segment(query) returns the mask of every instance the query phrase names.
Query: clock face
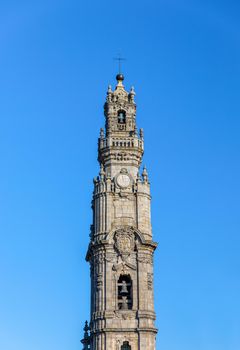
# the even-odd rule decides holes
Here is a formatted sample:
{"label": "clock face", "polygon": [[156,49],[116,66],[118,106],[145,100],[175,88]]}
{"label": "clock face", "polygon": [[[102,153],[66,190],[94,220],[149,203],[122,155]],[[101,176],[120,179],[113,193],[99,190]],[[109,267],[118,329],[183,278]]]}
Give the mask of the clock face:
{"label": "clock face", "polygon": [[117,184],[121,187],[128,187],[130,184],[130,179],[128,175],[126,174],[119,174],[117,178]]}

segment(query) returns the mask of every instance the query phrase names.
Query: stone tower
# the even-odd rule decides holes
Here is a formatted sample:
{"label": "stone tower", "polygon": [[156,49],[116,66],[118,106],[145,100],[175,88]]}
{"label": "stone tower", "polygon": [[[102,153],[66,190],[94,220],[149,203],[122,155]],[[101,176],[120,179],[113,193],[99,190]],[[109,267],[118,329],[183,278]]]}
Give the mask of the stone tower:
{"label": "stone tower", "polygon": [[91,318],[89,326],[86,321],[83,343],[83,349],[100,350],[155,350],[155,340],[157,331],[154,324],[155,318],[153,288],[153,254],[157,245],[152,239],[152,232],[150,214],[150,205],[151,201],[150,188],[147,171],[145,166],[140,176],[140,167],[144,150],[143,130],[138,131],[136,124],[136,105],[134,100],[135,94],[133,87],[128,93],[124,88],[123,83],[124,78],[122,74],[117,74],[117,86],[113,92],[109,85],[106,101],[104,107],[105,121],[105,130],[101,129],[98,144],[98,160],[100,164],[99,176],[94,179],[94,187],[92,203],[93,215],[93,222],[91,226],[90,241],[86,259],[90,264],[91,276]]}

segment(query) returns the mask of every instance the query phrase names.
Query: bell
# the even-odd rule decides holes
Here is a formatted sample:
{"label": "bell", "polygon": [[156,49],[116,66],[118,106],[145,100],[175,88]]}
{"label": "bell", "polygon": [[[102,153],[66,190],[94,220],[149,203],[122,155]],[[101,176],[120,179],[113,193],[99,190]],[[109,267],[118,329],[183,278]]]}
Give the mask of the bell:
{"label": "bell", "polygon": [[122,300],[122,308],[120,309],[124,310],[128,310],[128,302],[127,297],[123,297]]}
{"label": "bell", "polygon": [[126,281],[122,281],[122,287],[120,291],[120,293],[121,295],[128,294],[127,285]]}

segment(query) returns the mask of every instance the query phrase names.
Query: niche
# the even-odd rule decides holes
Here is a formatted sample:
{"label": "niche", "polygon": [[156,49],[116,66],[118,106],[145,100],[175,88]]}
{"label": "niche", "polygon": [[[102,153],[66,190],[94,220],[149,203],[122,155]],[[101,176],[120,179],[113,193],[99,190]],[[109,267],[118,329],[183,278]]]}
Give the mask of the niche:
{"label": "niche", "polygon": [[124,341],[122,347],[121,345],[121,350],[131,350],[131,346],[130,346],[128,341]]}
{"label": "niche", "polygon": [[121,124],[126,124],[126,112],[122,110],[119,110],[118,113],[118,123]]}
{"label": "niche", "polygon": [[118,282],[118,309],[121,310],[131,310],[132,308],[133,301],[132,300],[132,281],[130,275],[120,275]]}

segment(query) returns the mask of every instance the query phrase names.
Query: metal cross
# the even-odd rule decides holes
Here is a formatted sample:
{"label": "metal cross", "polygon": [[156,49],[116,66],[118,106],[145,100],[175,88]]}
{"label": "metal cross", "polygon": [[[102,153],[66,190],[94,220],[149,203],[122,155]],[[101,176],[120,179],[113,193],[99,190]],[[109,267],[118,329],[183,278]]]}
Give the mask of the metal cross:
{"label": "metal cross", "polygon": [[121,62],[127,60],[125,58],[121,57],[121,54],[119,54],[118,57],[116,57],[113,59],[118,61],[119,69],[119,74],[121,74],[121,67],[122,69],[121,65],[122,67]]}

